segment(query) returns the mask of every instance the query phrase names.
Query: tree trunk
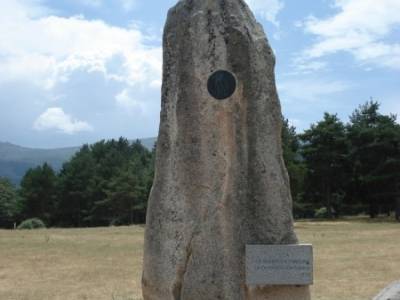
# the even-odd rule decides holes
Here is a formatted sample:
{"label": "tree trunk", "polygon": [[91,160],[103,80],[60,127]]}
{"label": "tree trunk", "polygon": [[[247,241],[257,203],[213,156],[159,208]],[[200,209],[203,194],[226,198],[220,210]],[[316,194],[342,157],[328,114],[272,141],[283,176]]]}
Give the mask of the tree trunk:
{"label": "tree trunk", "polygon": [[326,196],[325,194],[326,200],[326,206],[327,210],[328,218],[331,219],[333,218],[332,207],[332,201],[331,188],[329,184],[330,183],[326,184]]}
{"label": "tree trunk", "polygon": [[78,226],[80,229],[81,225],[81,207],[80,203],[81,205],[80,201],[81,202],[79,198],[78,200]]}
{"label": "tree trunk", "polygon": [[370,218],[376,218],[378,213],[377,208],[377,207],[374,202],[375,201],[371,200],[369,206],[369,212]]}
{"label": "tree trunk", "polygon": [[400,222],[400,182],[397,182],[395,188],[396,186],[395,193],[396,191],[395,202],[395,217],[398,222]]}
{"label": "tree trunk", "polygon": [[369,212],[370,218],[375,218],[378,216],[379,212],[379,207],[378,207],[376,199],[371,195],[370,188],[368,187],[366,187],[366,189],[363,194],[364,198],[368,199],[369,207]]}

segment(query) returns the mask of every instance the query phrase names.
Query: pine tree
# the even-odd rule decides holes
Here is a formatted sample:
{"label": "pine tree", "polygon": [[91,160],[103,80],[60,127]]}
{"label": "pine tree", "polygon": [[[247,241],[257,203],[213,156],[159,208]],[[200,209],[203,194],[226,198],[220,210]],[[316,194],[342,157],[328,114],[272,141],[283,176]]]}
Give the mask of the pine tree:
{"label": "pine tree", "polygon": [[338,216],[342,207],[345,190],[346,173],[345,172],[346,157],[348,149],[347,144],[344,124],[338,119],[337,115],[333,115],[325,113],[322,121],[312,125],[310,129],[306,130],[300,137],[304,144],[302,150],[302,154],[305,160],[307,166],[306,187],[306,196],[313,200],[314,202],[319,203],[324,206],[327,210],[328,217]]}
{"label": "pine tree", "polygon": [[22,213],[25,218],[38,218],[45,222],[47,225],[51,224],[53,215],[55,210],[56,198],[56,175],[51,166],[46,163],[42,164],[44,165],[28,170],[21,182],[20,194],[22,198]]}
{"label": "pine tree", "polygon": [[11,182],[11,181],[6,178],[0,177],[0,228],[12,228],[15,221],[17,221],[17,216],[19,212],[18,203],[18,197],[17,192],[15,186]]}
{"label": "pine tree", "polygon": [[283,119],[282,136],[282,140],[283,156],[290,180],[290,185],[293,201],[294,213],[295,217],[301,217],[303,218],[311,216],[310,204],[304,203],[303,195],[304,191],[304,181],[306,173],[306,167],[300,152],[300,142],[294,126],[290,126],[288,119]]}
{"label": "pine tree", "polygon": [[396,116],[392,115],[389,116],[383,115],[379,112],[379,103],[374,101],[369,101],[354,111],[350,118],[350,123],[348,127],[348,134],[351,147],[350,158],[353,166],[352,171],[352,195],[360,202],[368,205],[370,217],[374,217],[380,212],[384,212],[388,213],[395,208],[395,202],[399,193],[398,186],[400,179],[400,131],[399,126],[396,122]]}

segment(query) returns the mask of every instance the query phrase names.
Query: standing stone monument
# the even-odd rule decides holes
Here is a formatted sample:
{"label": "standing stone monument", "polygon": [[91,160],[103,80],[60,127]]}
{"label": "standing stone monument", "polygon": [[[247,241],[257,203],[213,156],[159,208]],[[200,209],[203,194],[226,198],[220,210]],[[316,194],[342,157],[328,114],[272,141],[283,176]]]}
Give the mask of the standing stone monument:
{"label": "standing stone monument", "polygon": [[243,0],[181,0],[169,12],[164,33],[164,55],[161,120],[157,149],[156,173],[149,201],[146,227],[142,287],[144,300],[230,300],[255,299],[294,300],[309,299],[309,286],[281,285],[252,285],[246,281],[246,245],[274,245],[297,244],[297,239],[293,230],[292,209],[288,177],[282,157],[281,138],[281,110],[275,85],[274,70],[275,59],[264,32]]}

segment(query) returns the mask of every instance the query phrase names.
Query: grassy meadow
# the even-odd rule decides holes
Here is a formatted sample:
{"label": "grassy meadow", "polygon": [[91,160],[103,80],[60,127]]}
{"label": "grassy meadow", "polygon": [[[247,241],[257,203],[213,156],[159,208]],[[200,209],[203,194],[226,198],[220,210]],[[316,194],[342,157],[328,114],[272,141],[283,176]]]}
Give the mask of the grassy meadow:
{"label": "grassy meadow", "polygon": [[[141,300],[140,285],[144,226],[132,226],[89,229],[54,229],[31,231],[10,231],[0,230],[0,300]],[[386,221],[370,221],[366,219],[351,219],[332,222],[296,222],[296,231],[302,243],[313,243],[315,259],[315,283],[312,287],[313,300],[347,300],[370,299],[389,283],[400,279],[400,224]]]}

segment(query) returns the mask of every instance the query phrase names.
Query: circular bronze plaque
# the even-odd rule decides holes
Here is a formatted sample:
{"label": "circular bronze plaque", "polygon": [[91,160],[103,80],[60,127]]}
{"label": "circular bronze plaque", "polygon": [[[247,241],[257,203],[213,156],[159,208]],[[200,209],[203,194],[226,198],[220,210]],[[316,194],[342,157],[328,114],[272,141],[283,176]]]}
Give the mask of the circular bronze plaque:
{"label": "circular bronze plaque", "polygon": [[210,94],[215,98],[219,100],[225,99],[231,96],[235,92],[236,86],[236,80],[234,76],[229,71],[220,70],[215,72],[209,77],[207,86]]}

